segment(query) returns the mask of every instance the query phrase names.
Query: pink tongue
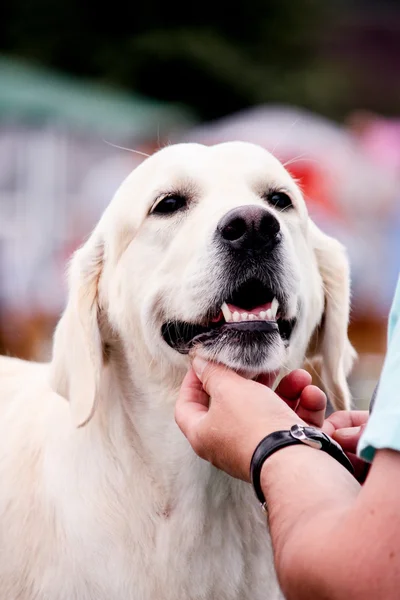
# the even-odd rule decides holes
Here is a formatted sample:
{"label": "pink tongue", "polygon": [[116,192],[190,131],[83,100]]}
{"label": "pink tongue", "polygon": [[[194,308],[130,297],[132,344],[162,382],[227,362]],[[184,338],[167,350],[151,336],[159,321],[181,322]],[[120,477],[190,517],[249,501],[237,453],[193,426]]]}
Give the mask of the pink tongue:
{"label": "pink tongue", "polygon": [[271,302],[263,305],[261,305],[250,310],[244,309],[231,304],[227,304],[228,307],[232,314],[234,312],[251,314],[258,315],[261,311],[265,311],[271,308],[272,304]]}

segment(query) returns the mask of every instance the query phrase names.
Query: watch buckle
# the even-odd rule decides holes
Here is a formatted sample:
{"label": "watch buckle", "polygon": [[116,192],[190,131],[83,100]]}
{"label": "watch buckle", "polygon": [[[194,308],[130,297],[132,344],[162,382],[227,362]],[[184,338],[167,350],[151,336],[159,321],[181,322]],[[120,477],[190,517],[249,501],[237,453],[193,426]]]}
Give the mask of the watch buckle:
{"label": "watch buckle", "polygon": [[306,432],[304,427],[297,425],[293,425],[290,430],[290,433],[292,437],[311,447],[315,449],[321,449],[323,444],[319,441],[307,436]]}

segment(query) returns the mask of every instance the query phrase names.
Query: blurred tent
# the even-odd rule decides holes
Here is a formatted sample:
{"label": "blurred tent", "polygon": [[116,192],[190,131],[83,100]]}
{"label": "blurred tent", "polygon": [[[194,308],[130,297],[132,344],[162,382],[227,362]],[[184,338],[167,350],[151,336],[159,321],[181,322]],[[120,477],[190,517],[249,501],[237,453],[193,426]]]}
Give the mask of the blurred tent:
{"label": "blurred tent", "polygon": [[293,107],[268,105],[254,108],[193,129],[184,135],[185,140],[211,144],[232,140],[241,140],[259,144],[272,152],[298,180],[306,198],[310,213],[316,222],[326,231],[341,240],[347,247],[352,265],[354,311],[358,315],[386,317],[399,269],[399,257],[393,245],[400,234],[400,171],[395,173],[384,164],[373,159],[372,154],[366,152],[358,137],[352,131],[329,120],[304,110]]}
{"label": "blurred tent", "polygon": [[193,116],[185,107],[168,104],[110,88],[105,85],[96,84],[90,81],[82,81],[66,75],[58,74],[40,67],[34,67],[25,63],[3,57],[0,61],[0,121],[14,122],[20,125],[38,125],[51,122],[74,130],[92,132],[98,136],[110,135],[120,140],[145,140],[163,138],[170,133],[193,122]]}
{"label": "blurred tent", "polygon": [[[39,356],[48,350],[41,347],[65,302],[65,266],[70,255],[93,227],[119,185],[132,169],[144,159],[142,153],[151,152],[167,141],[169,136],[194,123],[194,116],[185,108],[125,93],[86,81],[78,80],[12,60],[0,57],[0,306],[3,316],[0,325],[6,349],[20,356]],[[116,146],[135,148],[130,152]]]}

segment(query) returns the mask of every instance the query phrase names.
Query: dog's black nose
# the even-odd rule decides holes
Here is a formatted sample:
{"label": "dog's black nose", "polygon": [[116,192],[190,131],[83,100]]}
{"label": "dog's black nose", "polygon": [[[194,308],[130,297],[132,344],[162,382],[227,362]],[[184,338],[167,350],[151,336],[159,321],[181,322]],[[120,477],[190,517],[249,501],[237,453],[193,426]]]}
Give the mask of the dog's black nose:
{"label": "dog's black nose", "polygon": [[281,239],[280,226],[279,222],[272,213],[259,206],[250,205],[236,208],[228,212],[220,221],[217,227],[218,234],[220,241],[227,245],[232,249],[251,253],[269,250],[276,246]]}

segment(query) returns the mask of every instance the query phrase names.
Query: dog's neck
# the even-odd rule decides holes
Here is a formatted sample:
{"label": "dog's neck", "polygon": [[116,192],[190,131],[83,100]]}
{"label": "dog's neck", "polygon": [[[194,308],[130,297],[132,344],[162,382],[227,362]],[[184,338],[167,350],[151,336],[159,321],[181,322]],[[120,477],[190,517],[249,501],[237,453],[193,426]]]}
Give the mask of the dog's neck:
{"label": "dog's neck", "polygon": [[[145,354],[133,356],[126,348],[115,347],[109,356],[101,377],[100,393],[95,418],[101,421],[102,428],[106,428],[111,439],[123,430],[129,438],[136,440],[134,444],[127,444],[131,448],[135,448],[135,452],[140,454],[139,458],[146,463],[171,465],[175,456],[181,461],[185,455],[193,457],[193,451],[175,423],[174,409],[181,384],[186,372],[185,368],[173,368],[169,365],[154,365]],[[115,445],[122,442],[115,438]]]}
{"label": "dog's neck", "polygon": [[[237,482],[205,461],[198,458],[175,422],[174,409],[180,386],[186,370],[175,371],[169,369],[170,377],[161,378],[154,377],[153,369],[146,369],[139,359],[135,364],[134,372],[126,362],[119,360],[110,360],[102,375],[101,395],[94,419],[98,419],[102,429],[107,431],[106,438],[110,441],[113,454],[120,463],[122,472],[132,474],[129,478],[132,482],[140,480],[142,488],[148,496],[149,506],[162,506],[161,511],[166,514],[175,509],[179,497],[198,505],[204,502],[204,497],[216,497],[213,501],[215,508],[221,509],[231,496],[233,490],[248,488],[241,482]],[[182,489],[191,491],[182,496]],[[218,488],[218,495],[213,494]]]}

